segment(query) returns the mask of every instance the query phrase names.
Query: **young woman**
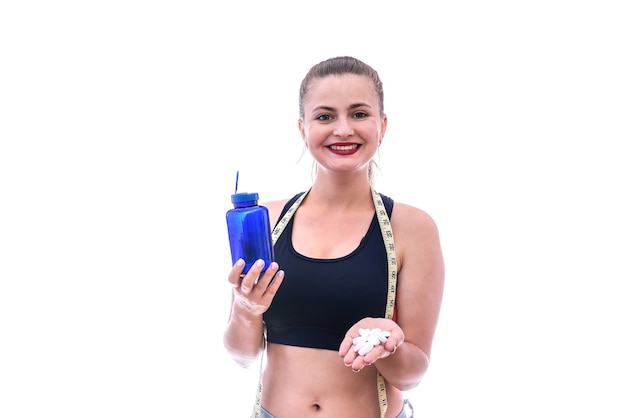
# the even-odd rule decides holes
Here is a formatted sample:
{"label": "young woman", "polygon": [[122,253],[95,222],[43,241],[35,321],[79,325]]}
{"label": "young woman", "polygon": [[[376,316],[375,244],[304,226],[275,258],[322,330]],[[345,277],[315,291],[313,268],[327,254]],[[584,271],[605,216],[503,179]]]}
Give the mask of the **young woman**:
{"label": "young woman", "polygon": [[[243,262],[236,263],[227,278],[233,287],[231,312],[224,336],[225,346],[239,364],[247,368],[262,358],[264,364],[254,416],[282,418],[347,418],[410,417],[412,408],[402,393],[417,386],[427,370],[443,294],[444,266],[437,227],[432,218],[422,210],[393,200],[376,192],[372,183],[375,156],[382,143],[387,125],[387,117],[384,112],[382,83],[374,69],[353,57],[337,57],[315,64],[301,83],[299,130],[306,147],[315,161],[316,174],[311,188],[289,199],[266,203],[275,229],[275,260],[261,276],[262,260],[242,277]],[[374,340],[365,345],[368,332],[374,335]]]}

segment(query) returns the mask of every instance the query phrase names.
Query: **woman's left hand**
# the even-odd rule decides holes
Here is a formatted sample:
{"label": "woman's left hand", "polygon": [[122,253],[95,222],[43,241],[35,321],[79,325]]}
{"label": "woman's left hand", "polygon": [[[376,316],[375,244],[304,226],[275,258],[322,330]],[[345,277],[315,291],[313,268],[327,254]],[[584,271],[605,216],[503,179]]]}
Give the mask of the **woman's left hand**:
{"label": "woman's left hand", "polygon": [[[343,358],[345,366],[351,366],[353,370],[357,372],[366,366],[370,365],[379,359],[385,358],[396,352],[396,350],[404,341],[404,334],[401,328],[393,320],[381,318],[364,318],[352,326],[347,332],[339,348],[339,355]],[[385,341],[373,347],[368,353],[361,355],[354,350],[353,340],[360,336],[359,329],[367,329],[371,330],[378,329],[389,332],[389,335]]]}

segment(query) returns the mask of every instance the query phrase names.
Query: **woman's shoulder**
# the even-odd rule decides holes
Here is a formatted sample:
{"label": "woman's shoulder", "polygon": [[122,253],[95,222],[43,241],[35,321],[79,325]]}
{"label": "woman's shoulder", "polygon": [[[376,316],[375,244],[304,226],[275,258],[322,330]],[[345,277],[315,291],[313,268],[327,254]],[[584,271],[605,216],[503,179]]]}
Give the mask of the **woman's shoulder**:
{"label": "woman's shoulder", "polygon": [[260,203],[264,206],[267,207],[270,211],[274,211],[278,210],[278,211],[282,210],[282,209],[290,199],[281,199],[279,200],[274,200],[266,202]]}
{"label": "woman's shoulder", "polygon": [[272,225],[275,225],[283,211],[288,210],[287,206],[292,203],[304,192],[300,192],[293,196],[285,199],[273,200],[261,203],[264,206],[268,209],[270,216],[270,221]]}
{"label": "woman's shoulder", "polygon": [[421,232],[437,232],[437,226],[433,217],[427,212],[425,210],[410,204],[394,201],[393,212],[391,219],[392,226],[399,231],[405,231],[410,233]]}
{"label": "woman's shoulder", "polygon": [[404,203],[396,203],[391,221],[399,262],[404,276],[426,278],[434,284],[438,281],[431,278],[431,273],[437,271],[443,271],[442,266],[443,265],[439,229],[433,217],[423,209]]}
{"label": "woman's shoulder", "polygon": [[298,197],[302,195],[305,192],[300,192],[289,198],[274,200],[261,203],[264,206],[268,208],[270,212],[275,211],[281,212],[284,208],[286,211],[288,204],[292,204],[296,201]]}
{"label": "woman's shoulder", "polygon": [[279,200],[274,200],[266,202],[260,203],[267,208],[269,212],[270,222],[271,225],[275,225],[278,221],[283,208],[290,199],[283,199]]}

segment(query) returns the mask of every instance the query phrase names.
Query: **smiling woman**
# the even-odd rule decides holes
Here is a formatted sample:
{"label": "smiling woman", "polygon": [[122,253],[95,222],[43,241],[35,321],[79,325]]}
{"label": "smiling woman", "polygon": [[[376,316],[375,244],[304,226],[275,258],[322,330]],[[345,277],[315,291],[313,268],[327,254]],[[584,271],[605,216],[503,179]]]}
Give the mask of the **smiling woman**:
{"label": "smiling woman", "polygon": [[[386,195],[424,209],[438,221],[446,260],[446,286],[428,371],[417,387],[404,393],[421,417],[583,416],[626,417],[623,387],[613,382],[626,373],[625,305],[621,285],[626,277],[626,217],[624,143],[626,136],[626,44],[623,1],[542,1],[349,2],[322,0],[314,2],[157,2],[0,1],[0,213],[0,332],[2,336],[0,416],[214,417],[216,405],[226,405],[229,417],[248,417],[254,403],[260,370],[239,368],[213,331],[223,332],[231,306],[230,263],[224,213],[229,208],[235,171],[242,170],[242,190],[255,190],[266,200],[288,199],[311,186],[310,161],[298,129],[298,87],[312,64],[347,53],[375,66],[384,82],[386,129],[369,182]],[[282,360],[292,370],[329,385],[328,393],[316,393],[312,401],[325,410],[334,395],[351,396],[350,386],[326,377],[324,363],[312,357],[310,364],[294,363],[317,349],[276,343],[281,323],[314,317],[322,325],[302,333],[302,341],[342,327],[343,313],[383,291],[374,277],[383,276],[384,257],[369,256],[358,266],[341,267],[379,241],[372,198],[350,193],[366,183],[353,180],[339,161],[360,158],[364,138],[336,138],[332,143],[357,145],[356,153],[345,156],[326,150],[317,180],[277,242],[284,279],[271,304],[275,316],[265,359],[275,381]],[[380,368],[390,386],[412,386],[395,379],[391,367],[432,331],[406,308],[423,302],[401,299],[412,292],[411,255],[405,254],[409,223],[398,224],[402,205],[396,202],[390,217],[401,271],[398,283],[396,322],[406,336],[396,353],[353,374],[336,349],[328,350],[333,369],[366,381],[368,403],[377,396],[370,370]],[[321,79],[361,70],[362,65],[346,58],[316,66],[304,99]],[[268,373],[261,403],[279,418],[283,400]],[[233,316],[245,320],[245,297],[237,293]],[[361,117],[375,117],[369,108],[348,122],[354,130]],[[316,122],[302,110],[305,129]],[[294,391],[303,386],[295,379],[288,382]],[[332,312],[321,305],[332,298]],[[305,276],[309,260],[316,269]],[[375,105],[361,98],[352,104]],[[386,415],[397,412],[392,400]],[[412,331],[417,323],[425,336]]]}
{"label": "smiling woman", "polygon": [[[346,66],[344,72],[338,72],[330,66],[331,61],[322,63],[311,71],[302,83],[301,91],[299,127],[301,135],[316,164],[316,168],[324,167],[319,160],[324,158],[324,154],[335,154],[341,156],[355,155],[359,151],[358,156],[368,161],[370,178],[373,165],[373,157],[381,144],[386,130],[387,120],[384,109],[382,82],[376,71],[366,66],[359,66],[347,60],[341,64]],[[356,160],[336,159],[337,163],[346,164],[355,163]]]}
{"label": "smiling woman", "polygon": [[[313,187],[290,198],[266,203],[274,230],[275,261],[268,266],[257,264],[242,278],[242,263],[235,263],[228,279],[233,288],[230,318],[224,334],[224,345],[237,363],[247,368],[260,356],[267,355],[267,364],[262,373],[254,417],[335,416],[362,418],[412,416],[412,406],[402,393],[416,387],[427,370],[443,292],[444,268],[437,226],[430,216],[418,208],[397,202],[375,190],[372,177],[373,161],[386,132],[388,118],[384,112],[382,83],[376,71],[358,59],[341,55],[314,65],[301,83],[299,132],[317,168]],[[307,373],[302,373],[301,365],[307,365]]]}

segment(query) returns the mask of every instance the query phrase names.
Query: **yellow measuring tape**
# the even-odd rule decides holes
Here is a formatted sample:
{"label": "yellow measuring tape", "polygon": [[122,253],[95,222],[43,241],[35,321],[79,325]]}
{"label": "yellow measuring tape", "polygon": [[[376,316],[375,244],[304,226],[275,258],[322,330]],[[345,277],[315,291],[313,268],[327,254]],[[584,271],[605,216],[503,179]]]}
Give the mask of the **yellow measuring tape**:
{"label": "yellow measuring tape", "polygon": [[[390,221],[382,199],[378,193],[372,188],[371,191],[376,214],[381,231],[387,254],[388,268],[388,283],[387,298],[385,312],[385,319],[392,319],[395,305],[397,273],[397,263],[394,240]],[[308,189],[291,206],[277,224],[272,233],[272,238],[274,245],[287,224],[308,193]],[[380,372],[377,372],[377,380],[378,396],[381,418],[385,418],[388,403],[384,379]],[[261,358],[260,373],[254,412],[254,418],[260,418],[262,387],[262,380],[263,362],[265,346]]]}
{"label": "yellow measuring tape", "polygon": [[[387,254],[388,268],[388,286],[386,307],[385,314],[385,319],[392,319],[394,311],[396,294],[397,270],[397,260],[395,250],[395,245],[390,221],[380,195],[372,188],[372,194],[377,216],[386,250]],[[381,418],[385,418],[388,403],[384,379],[380,372],[377,372],[378,397],[381,414]]]}

